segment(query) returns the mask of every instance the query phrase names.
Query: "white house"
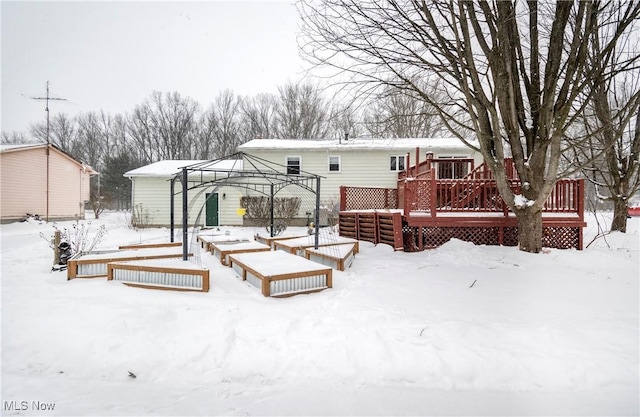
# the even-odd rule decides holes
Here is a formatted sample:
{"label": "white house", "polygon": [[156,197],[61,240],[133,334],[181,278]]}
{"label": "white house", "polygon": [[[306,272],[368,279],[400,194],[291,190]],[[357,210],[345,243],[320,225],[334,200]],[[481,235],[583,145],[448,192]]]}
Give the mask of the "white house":
{"label": "white house", "polygon": [[[286,171],[295,173],[300,170],[322,176],[321,183],[321,205],[330,206],[339,201],[339,186],[396,188],[398,172],[404,170],[408,164],[415,164],[416,149],[419,148],[421,161],[425,160],[427,152],[431,152],[434,158],[473,158],[475,167],[482,163],[482,156],[455,138],[413,138],[391,139],[370,139],[358,138],[346,140],[255,139],[240,146],[239,151],[283,165]],[[410,153],[410,161],[405,160]],[[467,172],[461,172],[457,175],[463,175]]]}
{"label": "white house", "polygon": [[[482,157],[457,139],[449,138],[418,138],[414,139],[362,139],[336,140],[254,139],[240,146],[239,152],[270,162],[283,173],[296,174],[305,172],[320,176],[320,205],[326,207],[333,207],[339,203],[339,187],[343,185],[351,186],[395,188],[399,171],[404,170],[408,163],[414,165],[416,149],[420,149],[420,160],[425,160],[427,151],[433,153],[435,158],[473,158],[476,166],[481,165]],[[132,207],[139,224],[152,226],[167,226],[170,222],[170,180],[182,167],[205,161],[162,161],[125,173],[133,181],[132,194]],[[229,186],[189,191],[189,223],[204,226],[231,225],[243,225],[243,219],[238,213],[242,196],[256,195],[250,190]],[[314,195],[289,186],[277,196],[296,196],[301,198],[302,204],[298,217],[303,220],[312,215],[316,203]],[[223,169],[232,169],[238,171],[253,169],[246,157],[243,161],[221,161],[217,166]],[[182,196],[177,194],[174,198],[175,203],[176,223],[181,222],[182,208]],[[193,173],[193,184],[202,180]],[[209,194],[213,194],[205,204],[205,199]],[[410,153],[410,161],[405,160]],[[176,189],[181,189],[178,182]]]}
{"label": "white house", "polygon": [[[156,226],[169,226],[171,221],[171,179],[184,167],[207,162],[202,160],[167,160],[154,163],[127,172],[123,175],[132,181],[132,216],[136,225],[145,227]],[[218,188],[211,187],[192,190],[187,193],[188,207],[188,218],[190,226],[196,223],[201,226],[236,225],[242,225],[242,218],[237,213],[238,203],[231,204],[226,201],[239,201],[240,193],[237,189],[230,187]],[[182,187],[181,182],[177,181],[174,186],[174,219],[177,227],[181,227],[182,217]],[[236,171],[242,171],[242,160],[228,160],[216,163],[214,168],[222,170]],[[193,186],[210,177],[210,174],[204,174],[190,173],[189,187]]]}

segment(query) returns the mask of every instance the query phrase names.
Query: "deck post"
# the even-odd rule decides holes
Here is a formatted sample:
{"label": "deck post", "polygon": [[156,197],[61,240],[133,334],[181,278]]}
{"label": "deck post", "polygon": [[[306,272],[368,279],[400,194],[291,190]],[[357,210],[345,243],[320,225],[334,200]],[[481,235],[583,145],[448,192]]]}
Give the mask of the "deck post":
{"label": "deck post", "polygon": [[430,186],[431,190],[430,191],[430,211],[431,217],[436,217],[437,213],[437,184],[435,174],[435,168],[430,168]]}
{"label": "deck post", "polygon": [[340,196],[340,206],[339,210],[341,211],[345,211],[346,209],[346,187],[344,186],[340,186],[339,190]]}
{"label": "deck post", "polygon": [[183,260],[186,261],[188,260],[188,200],[187,196],[188,182],[188,172],[186,168],[183,168],[182,171],[182,225],[183,229],[182,233],[183,243],[182,241],[183,253]]}

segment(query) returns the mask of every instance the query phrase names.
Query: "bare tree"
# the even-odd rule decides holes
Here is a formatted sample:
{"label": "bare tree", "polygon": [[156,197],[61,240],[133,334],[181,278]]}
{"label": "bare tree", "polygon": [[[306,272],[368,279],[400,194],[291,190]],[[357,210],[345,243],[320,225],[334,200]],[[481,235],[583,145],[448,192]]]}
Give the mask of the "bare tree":
{"label": "bare tree", "polygon": [[148,163],[159,160],[158,144],[157,133],[154,126],[152,113],[152,109],[146,102],[135,107],[131,114],[127,117],[128,137],[130,138],[132,150],[137,153],[137,159],[144,163]]}
{"label": "bare tree", "polygon": [[[55,145],[62,150],[75,156],[80,156],[78,155],[74,155],[74,151],[76,136],[76,128],[74,120],[64,113],[58,113],[51,119],[49,129],[49,142]],[[47,127],[46,122],[41,122],[30,126],[30,133],[41,142],[46,143],[47,141]]]}
{"label": "bare tree", "polygon": [[207,154],[214,158],[223,157],[236,152],[237,147],[243,143],[240,125],[240,110],[241,106],[239,98],[230,90],[225,90],[218,95],[212,104],[203,116],[202,128],[200,136],[201,146],[207,148]]}
{"label": "bare tree", "polygon": [[323,98],[320,88],[311,84],[288,83],[278,88],[278,93],[275,114],[273,134],[279,138],[304,139],[314,139],[326,137],[328,130],[328,105]]}
{"label": "bare tree", "polygon": [[[408,138],[413,137],[433,137],[446,131],[446,127],[442,123],[438,112],[433,105],[416,96],[411,90],[401,90],[391,87],[387,87],[379,94],[375,95],[367,106],[367,110],[364,117],[365,128],[372,135],[378,137]],[[430,91],[431,101],[442,102],[446,101],[438,84],[434,83],[428,86],[421,87],[425,92]]]}
{"label": "bare tree", "polygon": [[274,123],[276,100],[274,95],[267,93],[262,93],[255,96],[242,98],[240,103],[241,113],[241,124],[243,128],[243,135],[246,139],[263,138],[271,138]]}
{"label": "bare tree", "polygon": [[2,131],[0,139],[0,143],[5,144],[26,144],[31,142],[23,132],[19,132],[15,131],[9,132]]}
{"label": "bare tree", "polygon": [[[599,87],[594,91],[592,104],[587,108],[593,112],[585,116],[583,121],[587,139],[578,143],[572,143],[572,164],[580,167],[586,178],[594,184],[596,191],[596,198],[613,203],[614,212],[610,230],[626,232],[627,220],[627,212],[629,201],[640,188],[640,121],[640,91],[638,87],[639,79],[626,78],[617,87],[611,83],[607,88]],[[629,90],[628,82],[632,82],[633,90]]]}
{"label": "bare tree", "polygon": [[[611,59],[620,35],[631,30],[640,13],[640,2],[600,2],[594,1],[520,2],[500,1],[490,2],[405,0],[321,0],[300,0],[297,7],[304,21],[303,53],[311,63],[336,69],[351,76],[347,81],[363,88],[387,86],[411,91],[435,108],[451,133],[463,140],[467,132],[474,133],[485,161],[495,176],[497,187],[504,201],[518,218],[519,246],[521,250],[536,253],[542,250],[542,208],[555,183],[563,174],[560,170],[561,145],[582,109],[574,107],[578,97],[594,78],[600,76],[607,60]],[[600,45],[602,64],[596,66],[586,59],[598,27],[598,16],[611,15],[614,9],[622,10],[620,19],[608,22],[612,35]],[[506,156],[511,156],[522,185],[520,193],[511,189],[504,162]],[[421,86],[438,79],[448,97],[444,103],[435,101]],[[636,61],[638,56],[630,56],[629,60]]]}
{"label": "bare tree", "polygon": [[104,157],[108,155],[109,150],[106,144],[106,136],[101,124],[99,115],[94,112],[82,113],[76,118],[77,134],[77,139],[74,143],[73,152],[77,157],[90,165],[98,171],[102,169],[102,164]]}
{"label": "bare tree", "polygon": [[129,132],[137,148],[142,160],[153,161],[160,159],[188,159],[192,157],[193,144],[196,133],[196,124],[199,107],[198,103],[190,98],[181,96],[176,92],[163,94],[156,91],[143,103],[135,108],[129,119]]}

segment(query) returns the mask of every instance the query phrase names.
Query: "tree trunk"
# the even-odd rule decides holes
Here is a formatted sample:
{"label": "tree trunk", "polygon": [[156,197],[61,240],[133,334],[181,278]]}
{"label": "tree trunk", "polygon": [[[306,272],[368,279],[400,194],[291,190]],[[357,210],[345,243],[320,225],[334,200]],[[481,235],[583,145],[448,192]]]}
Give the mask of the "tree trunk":
{"label": "tree trunk", "polygon": [[611,231],[618,231],[626,233],[627,219],[627,213],[628,215],[627,206],[627,201],[623,199],[618,198],[614,198],[614,210],[613,217],[611,225]]}
{"label": "tree trunk", "polygon": [[516,213],[518,220],[518,234],[519,248],[520,250],[532,253],[539,253],[542,249],[542,211],[529,207],[516,211]]}

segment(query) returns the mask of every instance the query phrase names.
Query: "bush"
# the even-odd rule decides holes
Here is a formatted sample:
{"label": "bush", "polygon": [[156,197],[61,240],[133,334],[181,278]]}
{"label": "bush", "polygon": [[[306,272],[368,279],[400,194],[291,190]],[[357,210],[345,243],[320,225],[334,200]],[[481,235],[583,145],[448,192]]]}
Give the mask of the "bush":
{"label": "bush", "polygon": [[[246,210],[245,218],[251,220],[255,225],[264,227],[271,234],[271,199],[262,195],[258,197],[242,197],[240,201],[240,206]],[[273,198],[273,214],[275,226],[274,235],[278,235],[287,228],[291,221],[297,214],[301,205],[301,199],[297,197]]]}

